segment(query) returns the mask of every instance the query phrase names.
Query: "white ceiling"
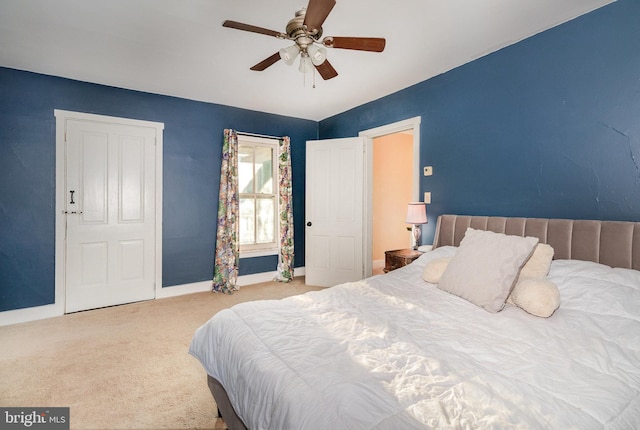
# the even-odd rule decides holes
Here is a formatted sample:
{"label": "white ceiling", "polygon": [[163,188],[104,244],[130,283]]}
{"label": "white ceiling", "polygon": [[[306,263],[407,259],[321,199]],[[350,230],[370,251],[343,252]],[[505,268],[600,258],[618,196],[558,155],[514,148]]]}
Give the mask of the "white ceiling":
{"label": "white ceiling", "polygon": [[299,73],[296,65],[288,66],[281,61],[262,72],[249,71],[250,67],[293,42],[272,37],[221,27],[222,21],[228,19],[283,32],[287,23],[301,7],[306,6],[305,0],[0,0],[0,66],[65,77],[90,82],[314,120],[320,120],[420,82],[607,4],[613,0],[409,0],[382,1],[362,0],[339,0],[324,24],[324,36],[386,37],[387,45],[383,54],[330,48],[327,57],[340,75],[325,82],[316,74],[314,89],[312,76]]}

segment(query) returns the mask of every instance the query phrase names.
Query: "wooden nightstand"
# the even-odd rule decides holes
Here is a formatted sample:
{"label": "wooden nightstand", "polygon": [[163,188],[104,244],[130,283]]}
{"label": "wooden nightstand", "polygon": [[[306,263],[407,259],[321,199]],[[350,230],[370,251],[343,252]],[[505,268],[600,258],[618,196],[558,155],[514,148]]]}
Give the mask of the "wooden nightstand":
{"label": "wooden nightstand", "polygon": [[384,271],[385,273],[407,265],[419,257],[423,254],[423,252],[411,249],[401,249],[395,250],[385,251],[385,266]]}

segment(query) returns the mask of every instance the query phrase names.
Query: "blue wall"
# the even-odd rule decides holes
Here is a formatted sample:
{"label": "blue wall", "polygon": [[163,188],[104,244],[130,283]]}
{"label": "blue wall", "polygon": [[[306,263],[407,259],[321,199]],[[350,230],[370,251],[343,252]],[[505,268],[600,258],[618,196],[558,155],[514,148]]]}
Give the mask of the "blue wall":
{"label": "blue wall", "polygon": [[[164,96],[120,89],[9,69],[0,68],[0,311],[54,303],[55,210],[55,126],[54,109],[68,110],[153,121],[164,122],[163,186],[163,287],[212,279],[220,163],[223,129],[232,128],[243,131],[276,136],[290,135],[292,144],[293,194],[295,225],[295,267],[304,266],[304,185],[305,141],[318,138],[316,122]],[[241,259],[240,275],[276,270],[276,257]]]}
{"label": "blue wall", "polygon": [[320,138],[355,136],[360,131],[421,115],[421,166],[433,165],[434,176],[421,178],[421,192],[432,191],[432,204],[428,206],[429,224],[424,227],[423,243],[431,243],[436,217],[441,213],[625,220],[640,221],[640,3],[636,0],[620,0],[612,4],[407,89],[320,122]]}
{"label": "blue wall", "polygon": [[[211,280],[222,132],[225,127],[262,134],[291,136],[296,249],[295,267],[304,265],[304,184],[305,140],[354,136],[360,131],[421,115],[421,165],[434,165],[434,176],[421,178],[421,191],[432,191],[428,225],[424,228],[423,243],[431,243],[436,216],[442,213],[632,220],[640,220],[640,1],[620,0],[610,5],[422,83],[318,123],[223,106],[125,90],[0,68],[0,311],[54,303],[55,126],[53,109],[61,109],[164,122],[163,286]],[[275,270],[275,257],[241,260],[241,274]]]}

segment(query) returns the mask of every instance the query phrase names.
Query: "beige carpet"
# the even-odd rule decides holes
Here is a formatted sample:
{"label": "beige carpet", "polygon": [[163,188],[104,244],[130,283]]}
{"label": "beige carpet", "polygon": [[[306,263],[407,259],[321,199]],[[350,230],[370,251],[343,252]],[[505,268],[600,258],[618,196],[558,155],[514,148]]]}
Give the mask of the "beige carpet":
{"label": "beige carpet", "polygon": [[320,288],[305,285],[303,276],[287,284],[272,282],[243,287],[233,295],[198,293],[77,313],[35,322],[0,327],[0,406],[45,407],[70,407],[71,429],[225,429],[225,423],[215,417],[216,407],[207,387],[206,374],[198,361],[187,353],[193,332],[218,311],[244,301],[263,299],[278,299]]}

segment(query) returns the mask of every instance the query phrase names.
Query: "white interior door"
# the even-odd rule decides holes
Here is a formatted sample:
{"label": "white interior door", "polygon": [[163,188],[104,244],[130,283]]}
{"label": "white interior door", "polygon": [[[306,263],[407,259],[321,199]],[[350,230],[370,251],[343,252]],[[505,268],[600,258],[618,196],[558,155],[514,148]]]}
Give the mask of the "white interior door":
{"label": "white interior door", "polygon": [[363,262],[363,245],[364,137],[316,141],[308,141],[306,148],[306,193],[305,276],[307,285],[331,286],[346,282],[359,280],[364,277]]}
{"label": "white interior door", "polygon": [[67,120],[66,125],[65,152],[65,178],[66,198],[64,214],[66,220],[65,261],[65,286],[66,312],[71,312],[155,298],[155,193],[155,145],[156,129],[149,127],[84,120]]}

